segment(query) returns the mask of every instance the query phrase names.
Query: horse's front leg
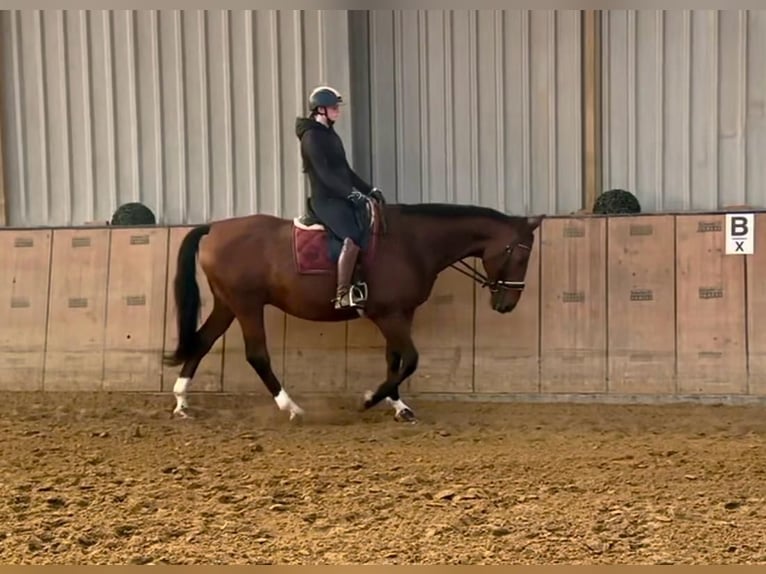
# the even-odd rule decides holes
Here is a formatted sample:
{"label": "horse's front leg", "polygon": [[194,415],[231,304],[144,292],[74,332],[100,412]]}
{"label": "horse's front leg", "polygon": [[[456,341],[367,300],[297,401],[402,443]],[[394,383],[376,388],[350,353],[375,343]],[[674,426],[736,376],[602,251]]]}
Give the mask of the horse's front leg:
{"label": "horse's front leg", "polygon": [[[383,399],[395,410],[394,418],[398,421],[403,422],[415,422],[416,418],[413,411],[400,397],[398,385]],[[386,361],[388,370],[387,377],[387,382],[394,380],[401,375],[402,357],[398,351],[394,350],[391,344],[387,342],[386,349]],[[370,390],[367,397],[371,397],[373,393]]]}
{"label": "horse's front leg", "polygon": [[419,355],[411,337],[412,313],[406,313],[374,320],[386,340],[386,351],[387,379],[374,391],[366,391],[365,396],[364,408],[369,409],[385,399],[388,404],[394,408],[396,421],[416,422],[416,417],[412,409],[400,398],[399,385],[414,373],[417,368]]}

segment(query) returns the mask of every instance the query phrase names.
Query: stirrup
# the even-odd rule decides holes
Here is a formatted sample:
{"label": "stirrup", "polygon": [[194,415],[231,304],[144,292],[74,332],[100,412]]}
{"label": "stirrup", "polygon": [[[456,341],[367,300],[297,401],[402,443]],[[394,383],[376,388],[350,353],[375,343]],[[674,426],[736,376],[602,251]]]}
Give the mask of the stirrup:
{"label": "stirrup", "polygon": [[362,307],[366,302],[368,294],[367,284],[361,281],[351,286],[348,294],[351,305],[355,307]]}
{"label": "stirrup", "polygon": [[[363,307],[366,302],[368,290],[367,288],[367,284],[363,282],[359,282],[349,287],[348,291],[342,295],[334,299],[334,304],[336,309],[342,309],[359,308]],[[348,304],[344,304],[344,300],[348,300]]]}

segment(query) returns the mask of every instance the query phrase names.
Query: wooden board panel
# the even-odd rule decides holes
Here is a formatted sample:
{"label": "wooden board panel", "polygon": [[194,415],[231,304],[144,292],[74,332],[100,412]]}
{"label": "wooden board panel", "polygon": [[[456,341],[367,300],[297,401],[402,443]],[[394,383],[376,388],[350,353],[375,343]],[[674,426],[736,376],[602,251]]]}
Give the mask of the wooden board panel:
{"label": "wooden board panel", "polygon": [[[540,275],[540,247],[541,233],[538,228],[535,233],[535,241],[528,265],[525,290],[517,306],[510,314],[502,315],[490,308],[490,292],[486,289],[476,288],[475,321],[475,360],[474,387],[476,392],[509,393],[535,393],[539,391]],[[476,260],[477,269],[483,272],[481,261]]]}
{"label": "wooden board panel", "polygon": [[675,388],[675,226],[675,218],[671,215],[615,217],[608,219],[608,333],[609,393],[673,394]]}
{"label": "wooden board panel", "polygon": [[82,228],[78,229],[58,229],[53,232],[52,245],[52,260],[44,386],[45,390],[96,390],[102,387],[104,347],[104,328],[105,322],[109,249],[109,229]]}
{"label": "wooden board panel", "polygon": [[159,391],[162,386],[162,356],[165,322],[165,307],[168,235],[168,228],[118,228],[111,230],[105,342],[104,347],[104,390]]}
{"label": "wooden board panel", "polygon": [[348,323],[348,335],[346,369],[346,390],[351,393],[362,395],[367,390],[374,390],[385,381],[387,374],[387,367],[385,355],[385,340],[376,325],[367,319],[362,318]]}
{"label": "wooden board panel", "polygon": [[676,217],[677,247],[676,251],[677,281],[677,392],[681,394],[722,394],[746,392],[746,348],[744,257],[725,254],[724,214],[707,215],[680,215]]}
{"label": "wooden board panel", "polygon": [[766,395],[766,331],[763,327],[766,323],[766,267],[766,213],[757,213],[755,217],[755,246],[753,255],[744,256],[746,261],[747,279],[747,306],[749,381],[748,389],[750,394],[761,395]]}
{"label": "wooden board panel", "polygon": [[48,295],[50,268],[51,230],[2,230],[0,234],[0,329],[0,390],[30,391],[42,389],[48,312]]}
{"label": "wooden board panel", "polygon": [[[169,233],[169,249],[168,253],[166,290],[167,296],[164,347],[164,353],[171,353],[177,343],[176,318],[173,290],[173,283],[175,276],[178,250],[183,239],[193,227],[172,227]],[[225,335],[218,339],[209,352],[202,360],[189,387],[189,392],[206,391],[222,391],[222,364]],[[212,310],[213,299],[208,282],[201,268],[197,262],[197,281],[200,289],[201,303],[200,317],[198,323],[199,328]],[[171,391],[180,371],[181,367],[170,367],[163,365],[163,373],[162,386],[163,390]]]}
{"label": "wooden board panel", "polygon": [[606,219],[601,217],[588,218],[558,218],[546,219],[542,228],[541,271],[541,392],[581,393],[606,391],[606,252]]}
{"label": "wooden board panel", "polygon": [[[246,360],[244,340],[240,323],[235,319],[225,336],[225,342],[223,362],[223,391],[230,392],[261,393],[268,392],[257,374]],[[265,314],[264,318],[268,349],[274,373],[281,381],[284,373],[284,344],[286,315],[280,310],[270,305],[265,307]]]}
{"label": "wooden board panel", "polygon": [[288,315],[286,319],[286,326],[284,356],[284,384],[289,392],[333,393],[345,390],[346,370],[346,346],[347,324],[343,322],[329,323],[308,321]]}
{"label": "wooden board panel", "polygon": [[404,392],[423,393],[431,392],[468,393],[473,391],[474,331],[474,281],[453,268],[447,268],[438,277],[428,301],[421,306],[416,313],[413,328],[413,340],[419,351],[419,369],[403,386]]}

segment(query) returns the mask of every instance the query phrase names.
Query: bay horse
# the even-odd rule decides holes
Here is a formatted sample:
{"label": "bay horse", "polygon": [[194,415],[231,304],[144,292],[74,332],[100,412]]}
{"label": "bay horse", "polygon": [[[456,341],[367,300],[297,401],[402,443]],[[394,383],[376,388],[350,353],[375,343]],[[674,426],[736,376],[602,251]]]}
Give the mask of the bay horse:
{"label": "bay horse", "polygon": [[[246,359],[270,393],[280,410],[289,412],[290,421],[305,411],[295,402],[273,372],[264,328],[264,306],[270,304],[293,316],[307,320],[325,322],[349,321],[365,316],[375,324],[385,339],[386,380],[373,391],[366,391],[362,409],[369,409],[384,399],[393,407],[395,421],[417,422],[413,410],[400,399],[399,386],[417,370],[419,354],[410,334],[416,309],[428,299],[438,274],[450,265],[491,290],[490,305],[495,312],[508,313],[517,305],[525,285],[525,277],[535,232],[544,217],[511,216],[489,208],[472,205],[426,203],[416,204],[386,204],[368,200],[364,210],[367,245],[358,258],[357,270],[369,292],[363,309],[335,309],[332,302],[336,286],[335,261],[340,244],[309,212],[293,220],[262,214],[225,219],[191,228],[179,247],[174,287],[178,340],[176,351],[164,358],[166,365],[183,365],[173,388],[176,404],[172,415],[188,416],[187,389],[201,360],[236,318],[244,336]],[[213,295],[213,309],[198,331],[200,293],[196,278],[197,256]],[[470,257],[480,257],[486,274],[480,273],[461,260]]]}

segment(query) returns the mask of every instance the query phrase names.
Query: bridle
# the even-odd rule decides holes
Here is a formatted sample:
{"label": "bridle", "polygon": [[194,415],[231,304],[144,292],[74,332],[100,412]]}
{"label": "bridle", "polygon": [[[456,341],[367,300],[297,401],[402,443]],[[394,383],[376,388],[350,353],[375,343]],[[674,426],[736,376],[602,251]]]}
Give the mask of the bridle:
{"label": "bridle", "polygon": [[[500,291],[513,290],[523,291],[525,287],[525,281],[512,281],[501,279],[491,280],[486,276],[473,268],[462,260],[456,263],[450,264],[450,266],[480,284],[482,288],[487,287],[493,293]],[[517,247],[531,251],[531,247],[521,242],[514,244],[508,244],[500,255],[505,254],[505,258],[498,273],[498,277],[502,277],[511,259],[513,252]],[[457,263],[465,267],[467,271],[458,267]]]}

